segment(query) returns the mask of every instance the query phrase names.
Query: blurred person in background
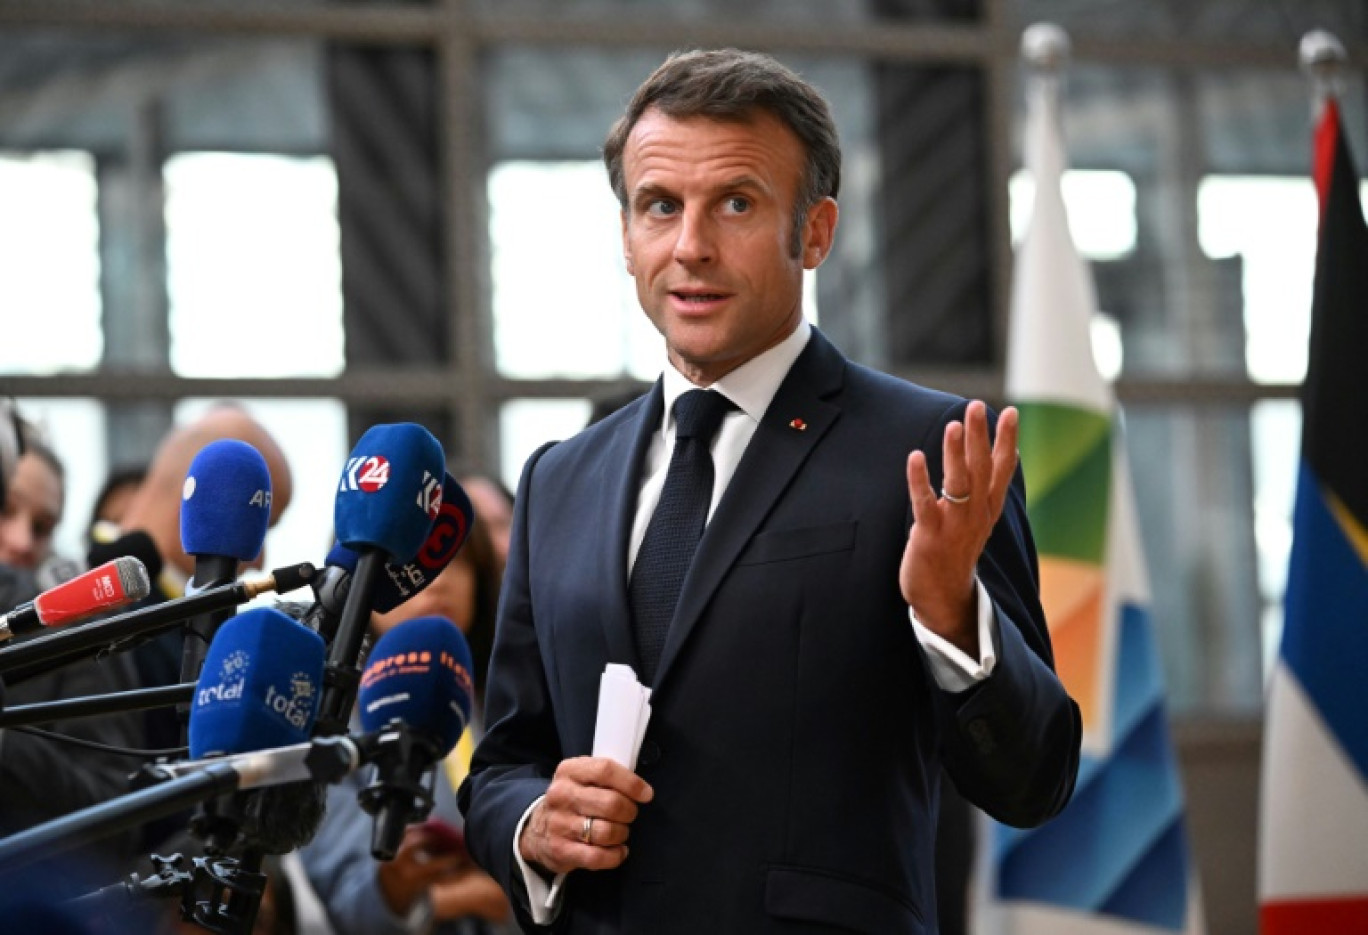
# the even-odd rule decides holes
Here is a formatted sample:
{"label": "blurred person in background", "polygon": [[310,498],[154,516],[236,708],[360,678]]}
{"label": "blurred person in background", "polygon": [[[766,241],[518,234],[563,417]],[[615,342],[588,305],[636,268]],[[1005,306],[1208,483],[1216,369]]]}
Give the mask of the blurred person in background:
{"label": "blurred person in background", "polygon": [[25,422],[21,417],[13,400],[9,398],[0,398],[0,500],[3,500],[8,485],[16,469],[18,460],[24,449]]}
{"label": "blurred person in background", "polygon": [[115,469],[110,472],[96,495],[86,527],[87,544],[95,538],[97,527],[105,529],[107,539],[109,530],[105,523],[117,531],[129,503],[147,475],[147,467],[143,465],[135,465]]}
{"label": "blurred person in background", "polygon": [[3,511],[0,515],[0,563],[35,571],[52,556],[54,534],[63,514],[65,499],[65,472],[55,453],[42,441],[32,437],[19,458],[5,497]]}
{"label": "blurred person in background", "polygon": [[[129,776],[160,751],[172,755],[180,745],[180,722],[173,708],[74,719],[41,725],[48,732],[128,751],[88,750],[18,726],[0,731],[0,835],[8,835],[75,811],[111,801],[130,791]],[[265,457],[274,487],[270,523],[274,524],[291,499],[291,473],[277,442],[243,408],[222,403],[192,422],[172,429],[160,444],[143,479],[130,494],[120,519],[93,528],[88,559],[91,568],[127,554],[139,558],[147,568],[155,589],[145,604],[179,597],[194,570],[194,559],[180,547],[180,511],[183,486],[191,461],[207,443],[224,437],[249,443]],[[48,904],[94,891],[134,872],[147,874],[149,853],[179,851],[163,843],[183,843],[187,815],[178,815],[96,841],[63,856],[59,875],[49,866],[20,881],[7,877],[0,913],[16,906],[16,899]],[[0,436],[0,453],[7,480],[0,539],[3,561],[30,567],[47,558],[65,499],[65,470],[30,425],[21,419],[22,455],[10,456],[11,446]],[[129,652],[110,653],[64,665],[50,673],[7,687],[6,707],[179,683],[182,635],[179,628]],[[161,932],[177,914],[172,907],[149,902],[132,911],[119,931]],[[24,590],[6,589],[6,609],[33,598],[42,585],[31,584]],[[0,418],[0,435],[5,436],[9,418]]]}
{"label": "blurred person in background", "polygon": [[458,843],[463,825],[454,794],[465,777],[482,722],[482,701],[502,566],[476,489],[461,480],[477,510],[467,542],[431,584],[389,613],[373,615],[370,635],[374,640],[402,621],[434,615],[448,618],[468,637],[474,662],[475,694],[471,723],[453,751],[436,769],[431,822],[440,823],[439,830],[421,824],[410,826],[393,860],[378,862],[370,853],[373,818],[359,807],[356,797],[369,781],[369,769],[353,773],[342,782],[329,787],[326,817],[315,838],[298,852],[309,881],[336,935],[403,935],[431,932],[447,935],[491,935],[515,931],[506,897],[494,879],[476,866]]}
{"label": "blurred person in background", "polygon": [[[103,803],[129,791],[128,776],[138,765],[139,757],[75,746],[19,726],[0,731],[0,836],[11,834],[78,810]],[[52,560],[52,539],[64,513],[66,470],[53,452],[31,427],[25,431],[25,445],[6,490],[0,522],[0,563],[22,573],[39,572]],[[137,686],[137,674],[130,654],[115,652],[102,659],[88,658],[65,665],[51,672],[6,687],[5,707],[128,690]],[[100,839],[64,858],[60,880],[47,873],[40,882],[44,898],[75,896],[109,883],[130,870],[138,834],[131,831]],[[42,724],[41,729],[82,742],[137,749],[143,745],[140,714],[131,713],[71,719]],[[6,594],[6,610],[33,597],[44,587],[41,572],[26,591]]]}
{"label": "blurred person in background", "polygon": [[500,574],[507,561],[513,514],[513,495],[500,481],[479,474],[467,474],[460,477],[460,482],[470,499],[476,515],[488,534],[498,563]]}
{"label": "blurred person in background", "polygon": [[[141,481],[130,495],[118,523],[96,523],[90,559],[92,566],[110,560],[104,556],[112,550],[118,556],[118,540],[129,532],[143,532],[149,537],[161,569],[153,575],[164,600],[180,596],[193,573],[195,561],[181,546],[180,515],[183,487],[191,462],[204,447],[215,440],[234,439],[248,443],[262,455],[268,467],[272,486],[270,526],[274,527],[292,499],[292,474],[282,449],[272,435],[244,409],[234,403],[218,403],[192,422],[172,428],[160,443]],[[259,556],[253,567],[262,564]]]}

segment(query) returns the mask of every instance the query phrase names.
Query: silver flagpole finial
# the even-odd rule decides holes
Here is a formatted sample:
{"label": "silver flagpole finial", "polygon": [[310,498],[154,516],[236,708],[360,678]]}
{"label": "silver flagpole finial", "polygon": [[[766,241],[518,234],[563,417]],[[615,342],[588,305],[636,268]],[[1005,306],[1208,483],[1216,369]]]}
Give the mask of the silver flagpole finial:
{"label": "silver flagpole finial", "polygon": [[1318,29],[1307,32],[1302,38],[1299,47],[1299,62],[1302,69],[1311,79],[1317,99],[1339,95],[1348,57],[1344,46],[1335,35],[1325,30]]}
{"label": "silver flagpole finial", "polygon": [[1057,73],[1062,71],[1067,64],[1071,53],[1071,44],[1068,34],[1063,28],[1051,23],[1037,23],[1026,28],[1023,32],[1021,42],[1021,56],[1025,63],[1035,69]]}

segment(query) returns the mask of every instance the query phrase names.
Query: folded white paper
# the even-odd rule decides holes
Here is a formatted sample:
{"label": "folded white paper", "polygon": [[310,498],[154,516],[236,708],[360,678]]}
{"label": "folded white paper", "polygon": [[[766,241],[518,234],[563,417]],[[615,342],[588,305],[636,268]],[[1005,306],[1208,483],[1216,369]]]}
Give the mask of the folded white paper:
{"label": "folded white paper", "polygon": [[634,770],[651,712],[649,701],[651,690],[640,684],[630,666],[619,664],[608,664],[601,678],[595,731],[592,752],[594,756],[610,758]]}

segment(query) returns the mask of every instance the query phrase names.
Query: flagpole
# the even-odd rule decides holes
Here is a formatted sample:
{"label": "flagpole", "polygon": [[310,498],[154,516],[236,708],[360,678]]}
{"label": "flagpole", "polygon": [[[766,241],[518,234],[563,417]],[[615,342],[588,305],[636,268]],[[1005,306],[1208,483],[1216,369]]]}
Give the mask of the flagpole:
{"label": "flagpole", "polygon": [[1347,80],[1346,50],[1332,34],[1318,30],[1302,37],[1299,60],[1310,80],[1313,99],[1312,172],[1319,208],[1308,367],[1302,390],[1302,434],[1286,592],[1284,629],[1268,687],[1261,772],[1258,878],[1261,935],[1319,935],[1326,932],[1368,932],[1368,867],[1363,846],[1368,839],[1368,740],[1358,686],[1368,653],[1368,556],[1361,544],[1368,521],[1368,497],[1364,496],[1368,451],[1344,443],[1342,426],[1362,424],[1368,415],[1360,354],[1368,339],[1363,309],[1368,303],[1368,275],[1361,264],[1368,247],[1357,173],[1343,135],[1336,102]]}
{"label": "flagpole", "polygon": [[[1064,77],[1071,55],[1071,41],[1067,32],[1061,27],[1053,23],[1043,22],[1030,25],[1022,33],[1020,49],[1021,60],[1027,68],[1029,93],[1036,95],[1046,104],[1053,123],[1057,123],[1061,104],[1060,99]],[[1056,126],[1054,130],[1062,133],[1062,129]]]}

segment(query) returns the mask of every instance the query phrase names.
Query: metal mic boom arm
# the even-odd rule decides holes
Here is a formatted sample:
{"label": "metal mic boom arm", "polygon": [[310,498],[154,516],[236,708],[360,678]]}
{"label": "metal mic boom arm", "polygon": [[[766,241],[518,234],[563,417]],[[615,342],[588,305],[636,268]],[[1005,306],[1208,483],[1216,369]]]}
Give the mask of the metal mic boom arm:
{"label": "metal mic boom arm", "polygon": [[16,684],[85,657],[132,648],[179,624],[194,615],[241,604],[267,592],[285,593],[303,586],[313,578],[317,570],[310,562],[276,569],[265,578],[253,581],[240,581],[207,590],[198,594],[135,610],[71,629],[41,635],[17,644],[0,647],[0,673],[6,684]]}

